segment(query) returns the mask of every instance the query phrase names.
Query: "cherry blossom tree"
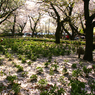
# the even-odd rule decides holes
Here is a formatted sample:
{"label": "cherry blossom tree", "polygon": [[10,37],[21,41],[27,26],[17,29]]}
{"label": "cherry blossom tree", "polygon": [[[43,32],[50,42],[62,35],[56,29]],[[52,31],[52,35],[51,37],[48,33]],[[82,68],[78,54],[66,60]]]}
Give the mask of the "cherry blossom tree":
{"label": "cherry blossom tree", "polygon": [[9,16],[21,6],[23,5],[24,1],[25,0],[0,0],[0,24],[4,22]]}
{"label": "cherry blossom tree", "polygon": [[38,31],[37,30],[37,28],[38,22],[39,22],[41,18],[41,14],[40,13],[34,17],[33,16],[29,16],[30,26],[30,27],[32,31],[32,38],[34,36],[34,32]]}

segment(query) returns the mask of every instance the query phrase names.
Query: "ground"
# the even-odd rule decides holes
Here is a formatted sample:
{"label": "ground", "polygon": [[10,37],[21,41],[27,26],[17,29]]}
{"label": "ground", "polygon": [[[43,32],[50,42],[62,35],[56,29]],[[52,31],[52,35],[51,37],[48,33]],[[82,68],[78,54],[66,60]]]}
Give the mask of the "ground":
{"label": "ground", "polygon": [[[40,79],[46,79],[48,83],[48,84],[52,85],[56,84],[59,88],[61,87],[65,89],[65,95],[70,95],[70,92],[71,86],[68,86],[69,81],[70,83],[69,79],[72,75],[72,71],[76,69],[76,68],[72,68],[72,64],[77,64],[77,68],[79,68],[81,69],[80,64],[81,64],[83,68],[83,66],[87,66],[87,68],[92,68],[92,66],[94,63],[95,62],[90,62],[82,60],[82,55],[80,59],[78,59],[77,54],[73,54],[61,56],[53,56],[51,62],[48,67],[49,68],[45,68],[45,67],[44,63],[48,61],[48,59],[43,57],[39,58],[38,57],[36,61],[30,61],[33,63],[30,65],[26,64],[31,60],[27,60],[25,63],[21,63],[23,62],[17,58],[16,54],[15,53],[12,60],[9,60],[9,58],[6,58],[4,54],[3,56],[1,53],[0,58],[5,58],[2,61],[0,68],[0,71],[4,73],[2,74],[1,72],[0,77],[0,84],[3,83],[3,87],[4,86],[6,87],[2,90],[0,95],[13,95],[14,91],[8,86],[10,84],[6,78],[11,75],[16,75],[17,77],[17,78],[16,82],[20,84],[20,95],[40,95],[40,90],[37,88],[38,82]],[[88,84],[87,84],[89,80],[95,79],[95,72],[91,71],[93,72],[89,73],[89,78],[84,77],[84,74],[83,76],[79,76],[78,78],[81,82],[85,82],[86,84],[85,90],[89,93],[91,92],[89,87]],[[43,69],[43,70],[42,74],[37,74],[38,78],[37,77],[37,82],[31,82],[30,77],[34,74],[36,74],[36,67],[42,67]],[[64,65],[67,69],[68,75],[63,75],[65,76],[64,79],[65,83],[62,84],[59,80],[61,75],[62,76],[63,76],[62,69],[63,71],[63,67]],[[54,64],[57,63],[59,67],[58,68],[56,72],[55,70],[53,75],[50,75],[50,70],[51,64]],[[16,65],[19,65],[23,67],[24,71],[20,72],[17,72],[18,69],[14,66],[14,63],[16,63]],[[22,72],[28,72],[27,75],[23,76],[22,77]]]}

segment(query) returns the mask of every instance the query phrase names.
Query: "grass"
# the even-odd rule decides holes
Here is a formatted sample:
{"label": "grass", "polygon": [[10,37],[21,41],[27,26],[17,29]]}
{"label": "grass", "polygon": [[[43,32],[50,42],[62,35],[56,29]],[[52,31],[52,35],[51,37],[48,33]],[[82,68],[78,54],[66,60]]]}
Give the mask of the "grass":
{"label": "grass", "polygon": [[[13,51],[18,53],[18,59],[22,60],[20,59],[22,59],[22,55],[24,55],[33,61],[34,61],[38,60],[36,59],[42,56],[44,57],[48,57],[48,59],[52,59],[52,56],[56,55],[55,56],[63,55],[67,54],[67,55],[71,54],[71,49],[74,53],[76,49],[75,47],[76,47],[80,44],[84,45],[85,43],[86,42],[74,41],[68,41],[70,40],[66,41],[62,40],[60,44],[60,45],[55,44],[54,41],[55,40],[43,39],[34,39],[36,38],[32,39],[33,38],[26,39],[20,38],[22,39],[4,39],[2,43],[2,45],[4,45],[9,48],[11,48],[12,51],[13,49]],[[11,56],[10,54],[6,54],[7,57]],[[4,49],[1,45],[1,49],[5,50]],[[10,42],[10,45],[7,44]],[[63,42],[64,44],[64,45],[62,44]],[[53,43],[50,43],[51,42]],[[71,45],[68,45],[69,44]]]}

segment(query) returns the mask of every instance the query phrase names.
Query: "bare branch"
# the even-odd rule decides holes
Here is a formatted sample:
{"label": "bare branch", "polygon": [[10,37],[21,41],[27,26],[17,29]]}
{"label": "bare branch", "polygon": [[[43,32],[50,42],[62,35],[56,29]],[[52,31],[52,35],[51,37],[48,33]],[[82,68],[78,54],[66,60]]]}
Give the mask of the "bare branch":
{"label": "bare branch", "polygon": [[92,24],[93,28],[95,27],[95,20]]}
{"label": "bare branch", "polygon": [[57,17],[57,20],[61,18],[60,17],[56,9],[52,3],[50,3],[50,4],[54,11]]}
{"label": "bare branch", "polygon": [[85,33],[85,29],[82,21],[82,19],[80,14],[80,19],[82,28]]}
{"label": "bare branch", "polygon": [[90,16],[90,19],[92,22],[95,17],[95,13]]}
{"label": "bare branch", "polygon": [[19,5],[21,6],[15,8],[7,14],[5,18],[4,19],[0,21],[0,24],[4,22],[10,15],[20,7],[23,5]]}
{"label": "bare branch", "polygon": [[14,11],[18,8],[13,9],[10,13],[9,11],[8,15],[1,21],[0,20],[0,24],[6,20],[13,12]]}
{"label": "bare branch", "polygon": [[49,16],[52,17],[54,17],[52,18],[56,20],[56,17],[52,12],[48,12]]}

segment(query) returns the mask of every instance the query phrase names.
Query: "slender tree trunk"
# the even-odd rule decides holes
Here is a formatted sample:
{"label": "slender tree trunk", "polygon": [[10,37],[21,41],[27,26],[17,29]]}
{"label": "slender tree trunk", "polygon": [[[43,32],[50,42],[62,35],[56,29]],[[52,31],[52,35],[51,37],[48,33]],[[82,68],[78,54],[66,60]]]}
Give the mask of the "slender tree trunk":
{"label": "slender tree trunk", "polygon": [[12,32],[12,37],[14,37],[15,29],[16,17],[16,15],[14,15],[14,20]]}
{"label": "slender tree trunk", "polygon": [[71,40],[74,40],[75,36],[75,30],[72,24],[70,22],[69,25],[71,27],[72,33],[70,37]]}
{"label": "slender tree trunk", "polygon": [[59,22],[58,21],[57,26],[55,36],[56,40],[55,43],[59,44],[60,42],[60,35],[61,27],[61,23]]}
{"label": "slender tree trunk", "polygon": [[34,37],[34,31],[36,30],[32,30],[32,37]]}

